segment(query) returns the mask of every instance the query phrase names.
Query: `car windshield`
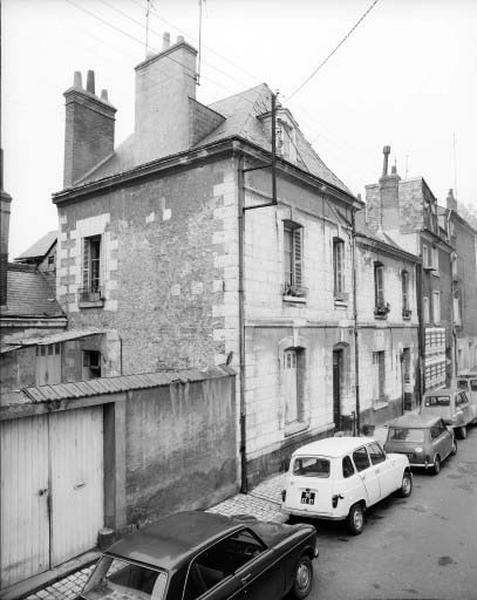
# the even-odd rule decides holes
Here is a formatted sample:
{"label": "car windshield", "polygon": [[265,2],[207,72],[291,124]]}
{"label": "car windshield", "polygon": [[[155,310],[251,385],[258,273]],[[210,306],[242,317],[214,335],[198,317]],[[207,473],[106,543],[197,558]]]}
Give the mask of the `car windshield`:
{"label": "car windshield", "polygon": [[330,474],[330,461],[324,458],[310,457],[301,457],[295,459],[293,466],[293,474],[296,475],[308,477],[313,477],[328,478]]}
{"label": "car windshield", "polygon": [[442,395],[434,395],[430,396],[426,396],[425,399],[425,406],[449,406],[450,404],[450,398],[447,394],[446,396]]}
{"label": "car windshield", "polygon": [[167,579],[167,574],[122,560],[106,556],[99,561],[81,595],[88,600],[163,600]]}
{"label": "car windshield", "polygon": [[419,443],[423,443],[425,438],[425,430],[418,428],[390,427],[388,433],[388,441],[400,442]]}

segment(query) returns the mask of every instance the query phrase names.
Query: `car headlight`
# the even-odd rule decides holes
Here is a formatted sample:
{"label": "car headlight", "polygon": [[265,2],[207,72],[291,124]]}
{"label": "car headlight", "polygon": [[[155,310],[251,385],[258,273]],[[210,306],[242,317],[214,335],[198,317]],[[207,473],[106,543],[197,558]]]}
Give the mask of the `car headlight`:
{"label": "car headlight", "polygon": [[425,452],[423,451],[425,450],[421,447],[416,447],[414,450],[415,453],[418,454]]}

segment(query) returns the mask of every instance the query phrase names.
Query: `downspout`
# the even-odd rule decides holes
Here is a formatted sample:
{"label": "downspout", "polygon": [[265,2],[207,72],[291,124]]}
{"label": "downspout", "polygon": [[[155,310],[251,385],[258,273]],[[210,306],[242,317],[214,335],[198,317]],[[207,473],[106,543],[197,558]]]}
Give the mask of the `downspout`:
{"label": "downspout", "polygon": [[245,329],[244,325],[245,321],[244,308],[244,251],[245,223],[244,198],[245,194],[244,183],[244,156],[240,155],[238,163],[238,263],[239,267],[238,280],[239,327],[239,384],[240,426],[240,454],[241,484],[240,491],[245,494],[248,490],[247,473],[246,440],[246,414],[245,391]]}
{"label": "downspout", "polygon": [[355,435],[360,435],[360,397],[359,374],[359,350],[358,327],[357,293],[356,276],[356,238],[355,215],[356,209],[352,209],[352,276],[353,298],[354,337],[355,370],[355,398],[356,424]]}
{"label": "downspout", "polygon": [[424,355],[424,336],[425,336],[423,319],[422,308],[422,261],[418,264],[416,264],[416,288],[417,295],[416,300],[418,320],[418,375],[419,381],[418,396],[418,404],[421,405],[423,395],[425,391],[425,381],[424,374],[425,376]]}
{"label": "downspout", "polygon": [[[245,343],[245,297],[244,272],[245,212],[250,210],[277,205],[276,160],[276,95],[272,93],[271,100],[272,126],[272,148],[270,164],[262,165],[256,167],[246,168],[243,153],[239,156],[237,177],[238,181],[238,254],[239,272],[238,276],[239,332],[239,378],[240,396],[239,400],[240,410],[240,452],[241,484],[240,491],[245,494],[248,490],[247,457],[246,450],[246,419],[245,376],[246,354]],[[272,201],[266,203],[245,207],[245,187],[244,176],[246,172],[263,169],[271,167],[272,187]]]}

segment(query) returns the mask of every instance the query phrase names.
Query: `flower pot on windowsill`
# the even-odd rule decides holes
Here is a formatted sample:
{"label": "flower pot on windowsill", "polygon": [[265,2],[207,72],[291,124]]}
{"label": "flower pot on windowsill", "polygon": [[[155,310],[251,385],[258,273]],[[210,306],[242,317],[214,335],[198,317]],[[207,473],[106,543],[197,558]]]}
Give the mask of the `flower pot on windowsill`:
{"label": "flower pot on windowsill", "polygon": [[386,303],[382,303],[375,306],[374,313],[375,317],[378,318],[385,319],[390,311],[391,308],[389,303],[387,301]]}
{"label": "flower pot on windowsill", "polygon": [[410,309],[403,309],[402,313],[403,319],[409,320],[410,318],[411,320],[412,310]]}
{"label": "flower pot on windowsill", "polygon": [[307,288],[300,286],[288,284],[284,284],[282,292],[284,297],[300,298],[302,299],[306,298],[307,292]]}

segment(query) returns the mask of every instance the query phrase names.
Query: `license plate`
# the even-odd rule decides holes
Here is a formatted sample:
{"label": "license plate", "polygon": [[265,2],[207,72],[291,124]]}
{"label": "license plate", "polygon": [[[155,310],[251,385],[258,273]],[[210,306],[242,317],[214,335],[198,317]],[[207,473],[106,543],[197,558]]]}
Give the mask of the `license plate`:
{"label": "license plate", "polygon": [[306,490],[302,492],[301,497],[301,503],[304,504],[310,505],[314,505],[315,501],[315,491]]}

